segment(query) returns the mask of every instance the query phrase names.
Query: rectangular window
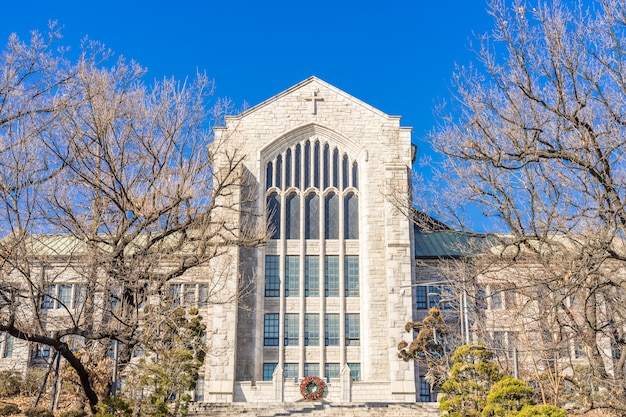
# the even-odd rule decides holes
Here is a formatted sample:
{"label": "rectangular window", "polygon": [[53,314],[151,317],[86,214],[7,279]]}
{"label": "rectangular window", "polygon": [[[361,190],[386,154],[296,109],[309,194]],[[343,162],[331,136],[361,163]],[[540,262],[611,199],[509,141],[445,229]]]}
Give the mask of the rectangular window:
{"label": "rectangular window", "polygon": [[429,308],[433,308],[434,307],[438,308],[440,307],[441,293],[441,288],[436,286],[429,286],[428,289],[428,294]]}
{"label": "rectangular window", "polygon": [[304,375],[305,377],[310,376],[314,376],[319,377],[319,372],[320,368],[318,363],[305,363],[304,370]]}
{"label": "rectangular window", "polygon": [[85,285],[75,285],[74,292],[74,308],[81,308],[84,304],[86,300],[87,294],[87,286]]}
{"label": "rectangular window", "polygon": [[344,265],[345,263],[345,297],[359,297],[359,257],[354,255],[349,255],[345,257]]}
{"label": "rectangular window", "polygon": [[416,296],[416,309],[428,309],[427,300],[427,287],[425,286],[417,286],[416,288],[415,286]]}
{"label": "rectangular window", "polygon": [[327,379],[330,378],[339,378],[340,376],[340,365],[337,363],[326,363],[325,366],[325,376]]}
{"label": "rectangular window", "polygon": [[198,307],[206,307],[208,304],[208,285],[206,284],[200,284],[198,287]]}
{"label": "rectangular window", "polygon": [[[180,284],[170,284],[169,289],[170,299],[172,303],[172,305],[176,307],[180,305],[180,301],[182,289],[182,285]],[[112,301],[112,307],[114,307],[115,306]]]}
{"label": "rectangular window", "polygon": [[492,308],[495,309],[501,309],[503,308],[502,295],[502,291],[501,289],[496,287],[492,287],[491,290],[491,300]]}
{"label": "rectangular window", "polygon": [[345,342],[346,346],[360,346],[360,314],[345,314],[345,328],[346,340]]}
{"label": "rectangular window", "polygon": [[55,305],[55,301],[54,300],[56,296],[56,286],[54,285],[50,285],[46,287],[45,288],[45,292],[43,296],[41,307],[43,309],[53,309]]}
{"label": "rectangular window", "polygon": [[325,346],[339,346],[340,337],[339,322],[339,314],[325,314]]}
{"label": "rectangular window", "polygon": [[[494,331],[492,337],[492,346],[490,346],[500,351],[504,351],[505,349],[505,332],[501,331]],[[498,354],[498,352],[495,353]]]}
{"label": "rectangular window", "polygon": [[299,314],[295,313],[289,313],[285,315],[284,341],[285,346],[297,346],[299,342]]}
{"label": "rectangular window", "polygon": [[305,258],[305,296],[310,297],[319,297],[319,256],[315,255],[307,255]]}
{"label": "rectangular window", "polygon": [[196,297],[196,285],[194,284],[185,284],[184,287],[184,292],[183,301],[185,306],[191,306],[195,305]]}
{"label": "rectangular window", "polygon": [[361,364],[359,363],[349,363],[347,364],[350,370],[350,373],[352,381],[361,381]]}
{"label": "rectangular window", "polygon": [[277,365],[276,363],[264,363],[263,366],[263,381],[271,381],[273,378],[273,374]]}
{"label": "rectangular window", "polygon": [[72,284],[64,284],[59,286],[59,292],[58,303],[57,308],[71,308],[72,292]]}
{"label": "rectangular window", "polygon": [[279,256],[271,255],[266,256],[265,269],[265,297],[278,297],[280,294],[279,262]]}
{"label": "rectangular window", "polygon": [[304,342],[306,346],[319,346],[319,314],[305,314],[305,329]]}
{"label": "rectangular window", "polygon": [[194,394],[194,398],[196,402],[203,402],[204,400],[204,379],[203,377],[199,377],[196,382],[196,385]]}
{"label": "rectangular window", "polygon": [[285,274],[285,297],[295,296],[299,296],[299,256],[286,255]]}
{"label": "rectangular window", "polygon": [[325,297],[339,297],[339,257],[335,255],[326,255],[325,258]]}
{"label": "rectangular window", "polygon": [[264,315],[264,346],[278,346],[279,330],[279,314],[275,313],[270,313]]}
{"label": "rectangular window", "polygon": [[419,377],[419,401],[422,402],[431,402],[431,389],[430,385],[423,375]]}
{"label": "rectangular window", "polygon": [[14,340],[13,336],[12,336],[5,332],[4,337],[4,348],[2,354],[2,358],[7,358],[12,357],[13,351],[13,344]]}
{"label": "rectangular window", "polygon": [[285,363],[284,368],[284,378],[287,379],[293,379],[298,377],[298,363]]}

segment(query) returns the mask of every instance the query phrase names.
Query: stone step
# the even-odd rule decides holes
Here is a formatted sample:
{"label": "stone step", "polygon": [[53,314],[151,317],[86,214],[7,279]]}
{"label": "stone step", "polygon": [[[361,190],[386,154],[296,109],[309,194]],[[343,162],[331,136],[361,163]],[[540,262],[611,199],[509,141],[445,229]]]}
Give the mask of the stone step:
{"label": "stone step", "polygon": [[189,417],[212,417],[216,416],[223,417],[295,417],[299,416],[316,417],[322,416],[327,417],[359,417],[363,416],[374,417],[439,417],[438,403],[324,403],[301,402],[297,403],[199,403],[192,406],[189,413]]}

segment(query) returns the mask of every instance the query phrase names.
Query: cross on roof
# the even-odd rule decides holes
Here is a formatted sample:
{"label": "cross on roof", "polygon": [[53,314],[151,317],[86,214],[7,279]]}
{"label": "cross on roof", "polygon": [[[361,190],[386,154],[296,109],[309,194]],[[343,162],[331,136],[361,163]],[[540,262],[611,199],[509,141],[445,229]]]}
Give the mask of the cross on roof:
{"label": "cross on roof", "polygon": [[311,97],[305,97],[305,101],[311,101],[311,111],[313,115],[317,114],[317,102],[320,101],[324,101],[324,97],[318,96],[318,91],[313,91],[313,93]]}

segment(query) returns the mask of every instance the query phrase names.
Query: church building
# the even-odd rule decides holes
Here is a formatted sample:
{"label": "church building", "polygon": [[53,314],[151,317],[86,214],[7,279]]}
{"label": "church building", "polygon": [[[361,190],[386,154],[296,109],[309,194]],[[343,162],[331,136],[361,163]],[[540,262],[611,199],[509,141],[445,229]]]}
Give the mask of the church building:
{"label": "church building", "polygon": [[[225,125],[215,130],[216,167],[224,163],[219,155],[242,153],[246,182],[239,193],[228,195],[221,204],[251,207],[254,217],[245,221],[267,221],[272,234],[266,246],[253,249],[233,249],[230,275],[250,284],[236,303],[211,306],[207,316],[208,349],[204,373],[203,400],[209,402],[294,402],[302,399],[300,384],[307,376],[315,376],[325,382],[325,402],[416,402],[419,383],[413,363],[398,359],[397,343],[407,337],[403,325],[412,319],[415,311],[411,288],[414,283],[415,265],[413,224],[395,205],[390,195],[409,196],[414,147],[410,127],[401,127],[399,116],[390,116],[316,77],[311,77],[236,116],[226,118]],[[242,288],[233,285],[232,292]]]}

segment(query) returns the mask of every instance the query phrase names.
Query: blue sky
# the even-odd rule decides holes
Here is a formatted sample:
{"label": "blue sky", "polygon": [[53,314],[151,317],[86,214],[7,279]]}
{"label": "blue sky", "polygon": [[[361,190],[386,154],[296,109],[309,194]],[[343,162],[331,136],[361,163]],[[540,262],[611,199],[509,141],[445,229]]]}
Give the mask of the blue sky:
{"label": "blue sky", "polygon": [[313,74],[388,114],[402,116],[402,125],[413,127],[413,141],[419,146],[421,155],[429,152],[422,139],[433,126],[433,104],[449,97],[450,79],[455,63],[466,64],[475,58],[469,49],[472,32],[483,33],[491,28],[491,19],[486,12],[486,0],[455,0],[443,2],[414,0],[360,1],[329,0],[307,1],[196,0],[160,1],[111,0],[99,2],[68,0],[33,0],[26,2],[0,0],[0,37],[4,44],[10,33],[15,32],[22,38],[28,38],[32,28],[45,32],[48,20],[56,20],[63,28],[63,44],[77,48],[83,36],[103,42],[117,54],[133,59],[149,69],[148,80],[170,76],[180,79],[194,76],[197,68],[216,80],[216,96],[231,98],[238,107],[245,101],[253,106]]}
{"label": "blue sky", "polygon": [[217,82],[216,96],[230,96],[238,105],[245,101],[253,106],[313,74],[389,114],[402,116],[402,125],[414,127],[414,139],[417,143],[433,126],[432,109],[434,101],[447,96],[454,63],[467,63],[474,58],[468,49],[472,31],[483,32],[489,30],[491,23],[484,0],[449,1],[445,2],[411,0],[393,1],[346,1],[338,0],[300,1],[202,0],[156,1],[112,0],[101,2],[67,0],[18,2],[13,0],[0,0],[0,38],[4,44],[12,31],[26,39],[33,28],[45,32],[48,20],[57,20],[63,28],[63,43],[76,47],[83,36],[103,42],[117,54],[134,59],[149,69],[148,79],[172,76],[182,79],[195,74],[196,69],[203,70]]}

